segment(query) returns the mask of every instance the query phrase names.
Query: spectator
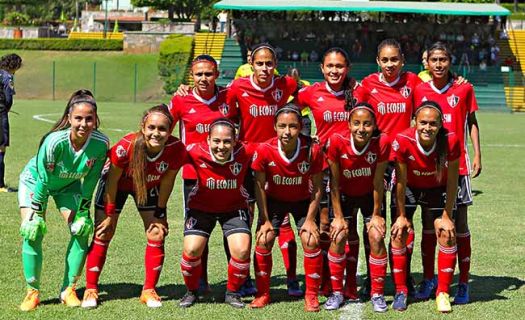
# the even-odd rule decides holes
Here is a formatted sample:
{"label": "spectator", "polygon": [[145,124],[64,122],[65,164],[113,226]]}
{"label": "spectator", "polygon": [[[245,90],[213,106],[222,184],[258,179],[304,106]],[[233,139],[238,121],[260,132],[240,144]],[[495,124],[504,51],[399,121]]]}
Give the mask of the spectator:
{"label": "spectator", "polygon": [[299,61],[300,57],[299,52],[295,50],[293,50],[291,54],[291,60],[294,61]]}
{"label": "spectator", "polygon": [[476,47],[478,47],[480,44],[480,39],[478,34],[476,33],[474,33],[471,39],[471,44]]}
{"label": "spectator", "polygon": [[464,69],[465,67],[466,73],[470,73],[470,61],[468,53],[465,51],[464,51],[461,56],[459,65],[457,69],[461,71],[462,66]]}
{"label": "spectator", "polygon": [[[220,30],[221,34],[223,32],[225,32],[226,26],[226,24],[228,20],[228,13],[224,10],[220,12],[217,17],[219,21]],[[217,30],[213,29],[214,32]]]}
{"label": "spectator", "polygon": [[360,56],[362,51],[362,46],[359,40],[359,39],[356,38],[352,46],[352,50],[353,60],[357,60]]}
{"label": "spectator", "polygon": [[487,63],[485,59],[484,59],[480,62],[479,67],[480,71],[482,72],[486,72],[487,70]]}
{"label": "spectator", "polygon": [[491,65],[497,65],[499,61],[499,56],[500,48],[496,45],[498,44],[495,44],[491,46],[490,51],[490,57]]}
{"label": "spectator", "polygon": [[317,62],[319,59],[319,55],[316,50],[311,49],[313,50],[310,53],[310,57],[309,57],[311,62]]}
{"label": "spectator", "polygon": [[305,65],[308,66],[309,53],[308,55],[308,53],[304,48],[300,55],[300,57],[301,65]]}

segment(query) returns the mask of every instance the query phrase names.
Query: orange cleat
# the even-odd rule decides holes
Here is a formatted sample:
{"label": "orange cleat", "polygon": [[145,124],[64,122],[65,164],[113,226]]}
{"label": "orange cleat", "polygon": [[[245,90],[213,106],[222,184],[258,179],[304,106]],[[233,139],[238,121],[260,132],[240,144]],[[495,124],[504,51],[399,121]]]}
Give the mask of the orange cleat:
{"label": "orange cleat", "polygon": [[96,289],[86,289],[84,293],[83,300],[81,304],[82,309],[83,308],[96,308],[98,304],[98,290]]}
{"label": "orange cleat", "polygon": [[310,312],[319,312],[320,310],[318,296],[313,294],[305,294],[305,308],[304,306],[305,311]]}
{"label": "orange cleat", "polygon": [[81,306],[81,302],[78,297],[75,290],[76,289],[74,285],[68,287],[63,291],[60,294],[60,301],[64,304],[69,307],[77,307]]}
{"label": "orange cleat", "polygon": [[39,295],[39,291],[31,288],[27,290],[27,293],[23,301],[20,306],[20,310],[23,311],[31,311],[35,309],[36,309],[40,302]]}
{"label": "orange cleat", "polygon": [[262,308],[266,306],[270,303],[270,298],[269,294],[263,294],[261,295],[257,295],[250,305],[251,308]]}
{"label": "orange cleat", "polygon": [[145,289],[144,291],[143,289],[140,298],[141,303],[145,303],[148,307],[153,308],[157,308],[162,306],[161,298],[158,295],[155,290],[156,289]]}

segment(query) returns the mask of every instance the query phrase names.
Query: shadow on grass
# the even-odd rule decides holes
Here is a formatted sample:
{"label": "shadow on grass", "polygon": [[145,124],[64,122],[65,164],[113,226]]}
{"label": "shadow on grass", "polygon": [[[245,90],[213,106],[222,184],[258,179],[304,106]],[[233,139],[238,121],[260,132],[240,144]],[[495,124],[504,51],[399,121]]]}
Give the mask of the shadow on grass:
{"label": "shadow on grass", "polygon": [[[518,278],[505,276],[485,276],[471,275],[469,284],[470,288],[470,296],[472,302],[482,302],[500,300],[506,300],[509,298],[501,294],[505,291],[516,291],[521,289],[525,285],[525,281]],[[450,289],[455,293],[455,286]]]}
{"label": "shadow on grass", "polygon": [[472,194],[474,197],[479,195],[483,194],[483,191],[479,190],[472,190]]}

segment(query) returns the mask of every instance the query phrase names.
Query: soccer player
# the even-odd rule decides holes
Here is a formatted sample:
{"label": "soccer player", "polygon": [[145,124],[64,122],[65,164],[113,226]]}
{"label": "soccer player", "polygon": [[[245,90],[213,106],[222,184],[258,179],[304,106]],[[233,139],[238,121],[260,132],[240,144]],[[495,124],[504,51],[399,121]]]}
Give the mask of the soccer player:
{"label": "soccer player", "polygon": [[109,245],[112,239],[123,207],[129,195],[133,197],[143,222],[147,240],[145,252],[145,279],[140,301],[153,308],[162,306],[161,301],[155,290],[164,261],[164,240],[168,233],[168,227],[166,211],[167,202],[172,190],[177,173],[185,160],[186,152],[183,143],[170,135],[173,121],[166,105],[159,105],[146,110],[140,122],[140,130],[126,135],[111,148],[105,173],[100,180],[95,203],[95,234],[87,257],[86,270],[86,287],[82,304],[83,308],[93,308],[98,306],[98,284],[100,275],[104,266]]}
{"label": "soccer player", "polygon": [[[354,78],[349,77],[350,65],[350,60],[347,53],[343,49],[335,47],[326,51],[324,55],[320,66],[325,80],[301,89],[298,94],[295,102],[303,108],[310,107],[316,128],[316,135],[320,143],[324,147],[329,137],[334,133],[349,134],[348,124],[349,116],[348,109],[358,101],[362,101],[365,97],[364,91]],[[355,275],[351,270],[356,270],[359,245],[359,238],[349,242],[346,285],[345,296],[351,299],[357,299],[357,293],[350,290],[354,285],[356,280]],[[328,251],[329,243],[328,233],[330,224],[328,216],[329,208],[329,192],[326,192],[324,197],[321,201],[320,223],[321,227],[321,246],[325,255]],[[329,285],[328,265],[325,264],[321,293],[328,294],[330,290]],[[325,164],[324,187],[327,187],[329,178],[328,165]]]}
{"label": "soccer player", "polygon": [[[254,70],[251,61],[252,48],[248,48],[247,51],[247,63],[243,64],[242,65],[238,67],[237,71],[236,71],[234,79],[251,76],[254,72]],[[276,67],[273,72],[274,72],[274,75],[279,76],[279,73]]]}
{"label": "soccer player", "polygon": [[423,229],[434,231],[439,243],[437,291],[436,296],[437,311],[450,313],[451,309],[448,292],[453,278],[456,261],[456,234],[452,212],[455,205],[458,188],[458,176],[460,164],[460,146],[459,137],[445,128],[443,121],[444,115],[440,107],[436,102],[425,101],[415,111],[416,128],[410,128],[397,135],[396,140],[392,143],[392,147],[395,152],[397,185],[394,207],[397,211],[398,217],[392,228],[392,238],[403,245],[406,241],[406,234],[411,225],[407,218],[413,214],[418,204],[422,207],[422,215]]}
{"label": "soccer player", "polygon": [[[190,90],[185,95],[174,95],[171,101],[169,108],[174,120],[174,125],[179,121],[179,134],[180,138],[185,145],[206,141],[208,134],[210,124],[216,119],[225,117],[235,121],[236,115],[236,108],[228,105],[226,101],[227,88],[220,87],[215,84],[219,74],[217,63],[214,58],[208,55],[199,55],[192,61],[191,72],[194,82],[194,88]],[[186,209],[186,203],[190,192],[197,183],[197,177],[194,167],[188,164],[182,168],[184,205]],[[207,276],[208,245],[207,244],[205,250],[202,256],[202,277],[200,285],[202,294],[210,291]]]}
{"label": "soccer player", "polygon": [[0,79],[1,83],[0,92],[0,192],[15,192],[18,190],[8,187],[5,183],[4,177],[5,173],[5,165],[4,161],[7,147],[9,146],[9,122],[8,115],[13,103],[13,96],[15,93],[13,76],[17,70],[21,68],[22,64],[22,58],[16,54],[9,54],[4,56],[0,60]]}
{"label": "soccer player", "polygon": [[[337,310],[344,303],[343,288],[343,279],[347,261],[345,247],[346,240],[353,241],[359,239],[357,231],[357,210],[361,210],[367,229],[378,228],[384,231],[384,220],[380,214],[383,191],[383,176],[388,163],[388,158],[390,154],[390,141],[387,135],[381,134],[377,129],[374,109],[367,103],[359,102],[350,111],[350,118],[348,124],[350,133],[341,134],[337,132],[331,136],[327,144],[327,156],[331,171],[330,184],[330,191],[333,208],[333,216],[331,224],[331,244],[328,252],[328,256],[331,279],[332,293],[325,305],[325,310]],[[387,311],[382,290],[386,273],[386,252],[381,235],[382,248],[379,241],[372,241],[373,249],[370,259],[372,277],[378,280],[373,282],[372,301],[375,311]],[[358,291],[355,282],[347,284],[347,290],[354,292]],[[350,271],[355,279],[356,270],[353,265]],[[381,262],[376,267],[374,262]],[[382,273],[377,271],[381,269]]]}
{"label": "soccer player", "polygon": [[245,307],[238,292],[249,273],[250,263],[251,233],[251,220],[248,203],[248,195],[243,185],[253,156],[254,148],[237,141],[234,124],[230,120],[223,118],[219,118],[210,124],[209,133],[207,141],[188,145],[187,149],[190,162],[196,169],[198,183],[190,193],[188,201],[188,210],[185,217],[183,248],[183,253],[180,265],[187,291],[178,304],[182,307],[190,307],[198,300],[197,293],[202,270],[201,255],[217,221],[221,225],[224,235],[227,239],[231,256],[228,267],[228,277],[225,296],[225,303],[237,308]]}
{"label": "soccer player", "polygon": [[[415,104],[429,100],[437,102],[443,110],[443,126],[450,131],[456,133],[461,145],[461,156],[459,162],[459,190],[457,196],[457,209],[454,215],[457,235],[457,248],[459,271],[459,286],[454,300],[454,304],[465,304],[469,302],[469,293],[468,284],[471,254],[471,243],[467,217],[468,206],[472,205],[471,176],[475,178],[480,174],[482,169],[479,130],[476,114],[478,108],[472,84],[457,82],[450,72],[451,62],[451,52],[443,43],[437,42],[428,49],[428,62],[432,80],[417,87],[414,93]],[[422,248],[424,272],[424,280],[416,297],[420,299],[429,299],[436,284],[432,281],[434,273],[434,254],[436,241],[431,229],[425,229],[423,233]],[[474,157],[471,165],[467,147],[467,138],[469,134],[474,153]]]}
{"label": "soccer player", "polygon": [[319,276],[322,270],[322,255],[319,246],[319,231],[316,220],[321,195],[323,155],[319,145],[313,142],[311,138],[300,134],[302,128],[301,113],[296,105],[289,103],[277,111],[275,118],[275,129],[278,136],[260,144],[254,156],[252,168],[255,172],[256,182],[256,195],[259,212],[254,260],[257,289],[257,294],[250,306],[254,308],[262,308],[270,303],[270,283],[272,268],[272,249],[276,235],[278,235],[284,219],[291,214],[294,218],[302,242],[304,253],[305,283],[306,288],[305,301],[305,310],[312,312],[320,311],[318,297],[320,282]]}
{"label": "soccer player", "polygon": [[428,61],[427,63],[428,57],[428,50],[424,50],[422,54],[422,60],[423,70],[418,73],[418,77],[424,82],[427,82],[431,80],[433,78],[432,77],[428,69]]}
{"label": "soccer player", "polygon": [[32,311],[38,306],[42,265],[42,240],[47,231],[45,219],[48,197],[52,196],[61,214],[68,225],[71,236],[66,254],[64,278],[60,295],[60,301],[70,307],[78,307],[81,303],[76,294],[76,283],[82,271],[88,247],[89,236],[94,228],[89,212],[93,192],[101,173],[109,146],[108,138],[98,130],[99,120],[97,113],[97,105],[91,93],[86,90],[80,90],[73,93],[61,117],[49,132],[42,139],[36,157],[32,158],[21,173],[20,178],[18,197],[22,220],[20,233],[23,238],[22,252],[24,275],[27,285],[27,294],[20,306],[21,311]]}

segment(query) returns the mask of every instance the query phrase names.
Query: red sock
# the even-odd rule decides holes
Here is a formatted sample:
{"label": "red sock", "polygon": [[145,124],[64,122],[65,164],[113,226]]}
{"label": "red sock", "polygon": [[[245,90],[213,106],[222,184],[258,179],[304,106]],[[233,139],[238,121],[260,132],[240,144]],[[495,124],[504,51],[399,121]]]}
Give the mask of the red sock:
{"label": "red sock", "polygon": [[287,280],[296,280],[297,256],[297,244],[295,239],[295,235],[291,227],[288,216],[287,216],[280,227],[278,239],[279,246],[282,254],[284,264],[286,271],[287,276]]}
{"label": "red sock", "polygon": [[272,269],[273,262],[272,258],[272,254],[271,250],[267,250],[256,246],[254,257],[254,266],[256,282],[257,292],[257,296],[265,294],[269,294],[270,286],[270,280]]}
{"label": "red sock", "polygon": [[95,238],[92,243],[89,251],[87,255],[86,266],[86,289],[98,289],[98,283],[101,272],[105,263],[107,252],[109,245],[109,241],[106,241]]}
{"label": "red sock", "polygon": [[144,285],[143,289],[154,289],[159,279],[160,275],[163,265],[165,253],[164,252],[164,241],[156,241],[148,240],[147,246],[145,252],[145,278]]}
{"label": "red sock", "polygon": [[335,293],[337,292],[343,294],[343,279],[345,270],[345,266],[347,263],[345,254],[338,254],[329,250],[327,257],[329,266],[331,283],[332,287],[332,292]]}
{"label": "red sock", "polygon": [[317,296],[319,292],[321,281],[321,276],[323,264],[323,256],[321,250],[319,249],[312,250],[304,249],[304,258],[305,280],[305,284],[306,290],[305,294],[311,294]]}
{"label": "red sock", "polygon": [[182,258],[180,262],[180,265],[185,284],[189,291],[197,291],[199,286],[199,281],[201,274],[202,270],[201,257],[189,257],[183,252]]}
{"label": "red sock", "polygon": [[410,268],[411,264],[411,260],[413,252],[414,245],[415,239],[415,234],[414,229],[410,229],[409,233],[408,234],[406,245],[406,254],[407,258],[406,267],[406,272],[407,276],[410,275],[411,270]]}
{"label": "red sock", "polygon": [[244,260],[238,260],[232,257],[231,258],[228,265],[228,273],[227,290],[231,292],[237,292],[247,277],[249,273],[250,265],[250,259]]}
{"label": "red sock", "polygon": [[397,248],[391,247],[391,263],[392,275],[393,279],[396,289],[396,293],[403,292],[406,294],[408,291],[406,283],[406,275],[407,277],[406,268],[407,258],[406,251],[406,247],[401,248]]}
{"label": "red sock", "polygon": [[357,267],[359,252],[359,239],[358,239],[348,241],[349,250],[346,257],[346,273],[345,286],[348,288],[357,288],[356,277],[357,271]]}
{"label": "red sock", "polygon": [[370,293],[372,297],[375,294],[379,294],[384,295],[384,290],[386,275],[387,266],[388,258],[386,254],[383,256],[374,256],[371,252],[369,262],[370,266],[371,280],[371,291]]}
{"label": "red sock", "polygon": [[438,284],[436,292],[436,295],[442,292],[448,293],[450,284],[452,283],[456,262],[457,246],[450,247],[446,247],[439,245],[438,262]]}
{"label": "red sock", "polygon": [[469,277],[470,266],[471,248],[471,239],[470,234],[467,230],[467,233],[460,234],[456,234],[457,247],[459,272],[459,283],[468,283]]}
{"label": "red sock", "polygon": [[435,252],[435,248],[437,243],[437,239],[434,230],[423,230],[423,233],[421,243],[421,250],[423,266],[424,279],[428,280],[432,280],[434,277]]}

